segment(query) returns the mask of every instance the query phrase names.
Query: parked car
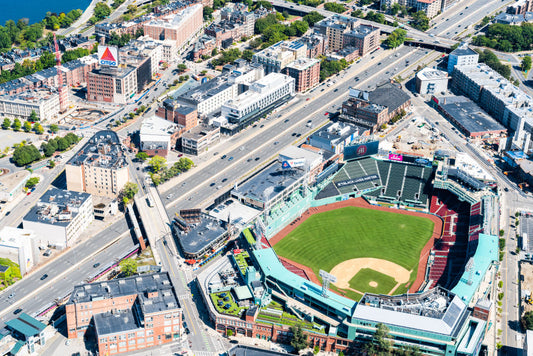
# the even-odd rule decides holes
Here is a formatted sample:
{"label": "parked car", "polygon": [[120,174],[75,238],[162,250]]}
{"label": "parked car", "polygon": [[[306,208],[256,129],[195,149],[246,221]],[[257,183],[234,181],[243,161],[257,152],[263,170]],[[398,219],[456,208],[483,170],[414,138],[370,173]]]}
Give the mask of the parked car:
{"label": "parked car", "polygon": [[48,276],[48,274],[43,274],[45,275],[41,276],[40,280],[43,280],[47,278]]}
{"label": "parked car", "polygon": [[93,268],[96,268],[100,266],[100,263],[95,263],[93,266]]}

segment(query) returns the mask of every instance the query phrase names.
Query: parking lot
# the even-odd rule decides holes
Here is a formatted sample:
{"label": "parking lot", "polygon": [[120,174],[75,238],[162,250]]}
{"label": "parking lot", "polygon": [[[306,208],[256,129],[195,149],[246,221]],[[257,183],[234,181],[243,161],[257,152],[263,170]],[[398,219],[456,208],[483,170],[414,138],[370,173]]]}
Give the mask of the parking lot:
{"label": "parking lot", "polygon": [[527,254],[532,254],[533,250],[533,213],[529,212],[521,211],[520,216],[519,223],[520,239],[522,246],[522,250]]}

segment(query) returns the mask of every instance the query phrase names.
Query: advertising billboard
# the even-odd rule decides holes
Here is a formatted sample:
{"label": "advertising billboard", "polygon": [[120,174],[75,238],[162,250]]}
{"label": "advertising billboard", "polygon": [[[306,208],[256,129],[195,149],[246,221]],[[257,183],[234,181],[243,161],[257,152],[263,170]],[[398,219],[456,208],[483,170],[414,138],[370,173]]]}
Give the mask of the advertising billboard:
{"label": "advertising billboard", "polygon": [[390,153],[388,156],[388,159],[392,161],[403,161],[403,156],[399,154],[394,154]]}
{"label": "advertising billboard", "polygon": [[117,47],[107,46],[98,46],[98,60],[100,65],[117,67],[119,62],[118,61],[118,49]]}
{"label": "advertising billboard", "polygon": [[282,168],[284,169],[288,169],[302,167],[305,165],[305,159],[303,158],[299,158],[301,159],[284,160],[282,163]]}
{"label": "advertising billboard", "polygon": [[366,156],[377,154],[379,146],[379,141],[372,141],[361,144],[358,144],[350,146],[346,146],[344,149],[344,160],[348,160],[365,157]]}

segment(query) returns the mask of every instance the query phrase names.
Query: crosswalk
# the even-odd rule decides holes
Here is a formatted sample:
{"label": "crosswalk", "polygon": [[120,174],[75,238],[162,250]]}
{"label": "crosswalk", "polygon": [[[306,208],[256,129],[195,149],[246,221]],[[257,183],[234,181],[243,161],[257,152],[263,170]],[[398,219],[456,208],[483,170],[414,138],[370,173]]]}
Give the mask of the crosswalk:
{"label": "crosswalk", "polygon": [[192,350],[192,354],[195,356],[217,356],[220,355],[216,352],[204,351],[196,351]]}

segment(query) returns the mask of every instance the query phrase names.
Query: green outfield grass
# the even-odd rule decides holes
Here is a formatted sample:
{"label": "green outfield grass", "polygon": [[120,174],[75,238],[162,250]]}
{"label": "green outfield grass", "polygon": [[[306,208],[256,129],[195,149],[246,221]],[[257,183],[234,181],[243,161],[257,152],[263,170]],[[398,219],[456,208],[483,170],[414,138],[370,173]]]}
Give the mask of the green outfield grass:
{"label": "green outfield grass", "polygon": [[[372,269],[367,268],[363,268],[348,282],[351,288],[356,290],[373,293],[380,294],[388,294],[394,287],[397,283],[393,277],[386,275]],[[377,287],[373,287],[368,284],[373,281],[379,284]]]}
{"label": "green outfield grass", "polygon": [[434,223],[429,219],[407,215],[355,207],[347,207],[313,215],[300,225],[293,231],[274,246],[275,252],[281,256],[310,267],[317,276],[320,269],[331,271],[333,267],[348,259],[367,257],[383,259],[393,262],[411,271],[411,282],[415,280],[421,250],[433,233]]}

